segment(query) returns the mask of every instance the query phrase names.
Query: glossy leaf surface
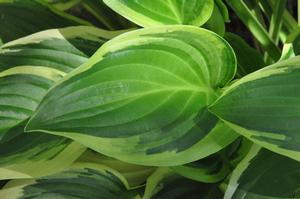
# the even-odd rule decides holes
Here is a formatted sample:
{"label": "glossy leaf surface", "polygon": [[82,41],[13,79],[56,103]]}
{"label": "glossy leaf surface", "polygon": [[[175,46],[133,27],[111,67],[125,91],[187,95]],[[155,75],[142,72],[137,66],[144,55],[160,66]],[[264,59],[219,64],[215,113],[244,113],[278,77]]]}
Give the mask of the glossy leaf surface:
{"label": "glossy leaf surface", "polygon": [[104,45],[100,49],[88,62],[69,75],[48,93],[27,126],[27,131],[34,131],[41,130],[47,133],[69,137],[103,154],[114,157],[127,162],[146,165],[176,165],[193,161],[207,156],[221,149],[233,141],[236,137],[235,133],[207,111],[206,107],[216,99],[219,87],[225,86],[234,75],[236,61],[232,49],[224,40],[215,34],[206,30],[190,26],[165,26],[167,27],[152,28],[133,31],[115,38]]}
{"label": "glossy leaf surface", "polygon": [[210,17],[212,13],[214,5],[214,1],[212,0],[152,0],[134,0],[130,1],[122,0],[103,0],[107,5],[120,14],[137,24],[143,27],[162,25],[182,24],[189,25],[194,25],[199,26],[205,23]]}

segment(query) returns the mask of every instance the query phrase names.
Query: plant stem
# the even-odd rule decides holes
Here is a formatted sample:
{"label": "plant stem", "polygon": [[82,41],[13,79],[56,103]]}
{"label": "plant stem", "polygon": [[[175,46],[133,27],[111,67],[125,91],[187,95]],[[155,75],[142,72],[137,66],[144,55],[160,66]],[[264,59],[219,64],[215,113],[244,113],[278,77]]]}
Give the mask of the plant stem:
{"label": "plant stem", "polygon": [[267,51],[270,56],[273,60],[277,60],[280,58],[280,54],[281,54],[279,49],[273,41],[267,31],[254,15],[251,12],[245,3],[241,0],[226,0],[227,4],[232,8],[242,21],[248,28],[258,41],[265,51]]}
{"label": "plant stem", "polygon": [[297,3],[297,9],[298,21],[298,25],[300,25],[300,0],[298,0]]}
{"label": "plant stem", "polygon": [[[289,33],[293,32],[298,26],[298,24],[296,20],[294,18],[288,11],[289,10],[285,9],[283,15],[283,26],[288,32]],[[269,1],[264,0],[260,0],[260,4],[263,10],[267,16],[267,17],[271,18],[271,16],[274,10],[275,4],[272,0],[267,0]]]}
{"label": "plant stem", "polygon": [[285,0],[277,0],[275,4],[273,15],[272,15],[270,23],[269,33],[272,39],[275,43],[276,44],[278,43],[280,28],[281,30],[282,20],[282,19],[286,4],[287,1]]}

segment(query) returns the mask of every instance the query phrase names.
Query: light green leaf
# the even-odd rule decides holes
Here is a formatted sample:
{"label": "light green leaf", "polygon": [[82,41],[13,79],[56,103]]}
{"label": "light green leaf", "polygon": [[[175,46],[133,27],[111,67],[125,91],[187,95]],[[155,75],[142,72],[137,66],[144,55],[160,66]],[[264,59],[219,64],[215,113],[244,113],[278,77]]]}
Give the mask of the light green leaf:
{"label": "light green leaf", "polygon": [[248,75],[231,85],[223,94],[209,109],[221,118],[228,125],[237,132],[245,136],[256,143],[268,149],[297,160],[300,160],[300,143],[299,145],[300,136],[299,132],[300,126],[300,92],[297,91],[300,89],[300,57],[296,57],[283,61],[279,62]]}
{"label": "light green leaf", "polygon": [[188,163],[207,156],[218,151],[233,141],[237,135],[206,110],[206,107],[216,99],[219,88],[224,86],[231,80],[235,73],[236,61],[232,49],[222,38],[207,30],[191,26],[167,26],[155,28],[143,29],[124,34],[108,42],[85,64],[67,76],[48,93],[27,126],[27,131],[34,131],[41,130],[47,133],[64,136],[75,140],[103,154],[131,163],[146,165],[162,165],[171,166]]}
{"label": "light green leaf", "polygon": [[143,199],[181,199],[185,198],[192,199],[197,199],[201,198],[206,199],[221,199],[223,196],[222,192],[218,188],[215,184],[207,184],[201,183],[184,178],[178,175],[171,170],[167,168],[158,168],[156,172],[155,172],[148,178]]}
{"label": "light green leaf", "polygon": [[255,145],[246,157],[237,167],[234,171],[231,177],[230,182],[227,188],[224,199],[238,199],[242,198],[253,199],[292,199],[300,198],[299,183],[300,173],[299,169],[300,163],[296,161],[269,151],[265,149],[261,149]]}
{"label": "light green leaf", "polygon": [[143,185],[150,174],[153,173],[155,167],[149,167],[132,164],[127,163],[108,157],[91,150],[87,150],[76,162],[83,163],[83,162],[88,163],[95,163],[107,166],[121,173],[126,179],[131,187],[134,187]]}
{"label": "light green leaf", "polygon": [[214,0],[163,0],[165,1],[157,0],[134,0],[130,1],[122,0],[103,0],[107,5],[118,13],[132,21],[137,24],[143,27],[155,26],[162,25],[179,24],[192,25],[199,26],[205,23],[210,17],[212,13],[214,5]]}
{"label": "light green leaf", "polygon": [[0,36],[4,43],[36,32],[52,28],[60,28],[68,26],[85,25],[90,25],[90,23],[55,9],[42,1],[43,0],[0,0],[0,11],[1,15],[0,26]]}
{"label": "light green leaf", "polygon": [[66,138],[41,133],[33,134],[23,133],[24,125],[20,125],[11,129],[6,135],[8,138],[0,144],[0,180],[5,179],[32,178],[38,177],[55,173],[65,168],[73,163],[84,151],[85,147]]}
{"label": "light green leaf", "polygon": [[214,0],[215,2],[215,6],[219,8],[219,10],[223,17],[225,23],[226,22],[230,22],[229,15],[229,14],[226,4],[222,1],[224,0]]}
{"label": "light green leaf", "polygon": [[118,198],[127,199],[132,199],[136,198],[137,194],[128,190],[128,185],[125,179],[118,172],[103,166],[95,164],[75,164],[70,169],[48,176],[39,178],[30,182],[22,183],[15,182],[14,185],[0,190],[0,199],[25,199],[29,198],[34,199],[48,199],[50,198],[61,199],[120,199]]}
{"label": "light green leaf", "polygon": [[205,28],[211,30],[216,33],[222,36],[224,35],[225,31],[225,21],[222,15],[220,8],[215,3],[214,9],[213,7],[213,12],[209,19],[208,20],[203,26]]}

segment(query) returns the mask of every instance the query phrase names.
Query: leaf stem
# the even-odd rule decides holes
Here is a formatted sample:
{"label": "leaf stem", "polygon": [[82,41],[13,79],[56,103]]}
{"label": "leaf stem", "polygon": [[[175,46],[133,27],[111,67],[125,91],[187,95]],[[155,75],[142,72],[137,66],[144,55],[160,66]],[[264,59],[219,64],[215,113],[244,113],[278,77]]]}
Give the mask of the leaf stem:
{"label": "leaf stem", "polygon": [[283,15],[286,5],[287,0],[277,0],[275,4],[273,15],[272,15],[270,23],[269,32],[270,36],[275,43],[276,44],[278,44],[279,34],[281,27],[282,23],[282,19]]}
{"label": "leaf stem", "polygon": [[226,0],[227,4],[232,8],[242,21],[248,28],[258,41],[265,51],[267,51],[270,56],[273,60],[277,60],[280,58],[280,54],[281,54],[279,49],[273,41],[267,31],[259,21],[251,12],[245,3],[241,0]]}

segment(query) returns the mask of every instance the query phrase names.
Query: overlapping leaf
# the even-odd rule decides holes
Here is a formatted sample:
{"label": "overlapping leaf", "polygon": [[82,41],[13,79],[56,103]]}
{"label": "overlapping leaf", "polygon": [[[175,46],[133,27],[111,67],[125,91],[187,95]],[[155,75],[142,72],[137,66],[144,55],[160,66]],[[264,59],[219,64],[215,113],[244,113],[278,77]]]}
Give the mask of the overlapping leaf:
{"label": "overlapping leaf", "polygon": [[143,199],[181,199],[185,198],[194,199],[203,198],[212,199],[210,198],[217,199],[221,199],[223,196],[222,192],[218,188],[216,184],[207,184],[201,183],[184,178],[178,175],[171,170],[166,168],[160,168],[148,178]]}
{"label": "overlapping leaf", "polygon": [[253,199],[278,199],[299,198],[300,194],[299,190],[300,186],[299,179],[300,175],[299,166],[300,168],[300,163],[296,161],[269,151],[265,149],[260,149],[260,147],[254,146],[244,160],[236,168],[233,173],[226,191],[224,199],[238,199],[242,198]]}
{"label": "overlapping leaf", "polygon": [[59,29],[54,29],[41,32],[32,35],[7,43],[0,48],[0,126],[0,138],[10,128],[30,117],[42,98],[53,83],[72,70],[87,61],[89,55],[93,54],[104,42],[121,32],[110,32],[90,27],[78,26],[80,27],[74,27]]}
{"label": "overlapping leaf", "polygon": [[24,125],[20,125],[11,129],[4,138],[9,137],[0,144],[0,180],[5,179],[10,179],[33,178],[55,173],[65,168],[73,163],[84,151],[85,147],[66,138],[40,133],[34,134],[23,133]]}
{"label": "overlapping leaf", "polygon": [[80,65],[88,59],[88,55],[93,53],[108,39],[119,33],[117,32],[108,32],[96,28],[80,26],[60,29],[54,29],[41,32],[7,43],[0,48],[0,133],[0,171],[0,179],[7,179],[37,177],[43,175],[52,173],[64,168],[73,162],[84,151],[85,147],[66,138],[39,133],[35,134],[24,134],[24,123],[33,113],[43,97],[53,83],[72,70]]}
{"label": "overlapping leaf", "polygon": [[144,27],[163,25],[177,24],[194,25],[199,26],[205,23],[210,17],[212,13],[214,5],[214,0],[149,0],[134,0],[130,1],[122,0],[103,0],[107,5],[120,14],[137,24]]}
{"label": "overlapping leaf", "polygon": [[210,109],[221,118],[230,126],[238,132],[245,136],[256,143],[273,151],[300,161],[299,128],[300,130],[300,92],[298,92],[300,88],[299,82],[300,74],[300,57],[295,57],[284,61],[282,61],[246,76],[229,87],[218,100],[214,103]]}
{"label": "overlapping leaf", "polygon": [[16,181],[0,190],[0,199],[24,199],[26,198],[39,199],[55,198],[58,199],[99,199],[131,199],[139,197],[136,193],[128,191],[128,185],[125,179],[118,172],[100,165],[94,164],[89,164],[75,164],[70,169],[48,176],[39,178],[31,181],[27,181],[24,183]]}
{"label": "overlapping leaf", "polygon": [[177,167],[172,167],[170,168],[176,172],[176,173],[181,175],[185,177],[196,181],[208,183],[214,183],[218,182],[222,180],[228,175],[230,171],[228,163],[224,161],[224,160],[220,154],[215,154],[217,155],[210,156],[200,160],[185,165],[175,166]]}
{"label": "overlapping leaf", "polygon": [[103,155],[91,150],[87,150],[76,162],[81,163],[94,163],[104,165],[113,169],[119,172],[125,177],[128,182],[129,186],[132,187],[143,186],[146,181],[146,180],[150,174],[154,172],[155,168],[156,167],[149,167],[131,164],[123,162]]}
{"label": "overlapping leaf", "polygon": [[228,83],[235,74],[235,59],[232,49],[224,40],[215,34],[206,30],[190,26],[167,26],[165,27],[143,29],[124,34],[108,42],[85,64],[69,75],[58,85],[52,89],[44,99],[36,113],[27,126],[27,131],[35,131],[40,130],[44,132],[68,137],[106,155],[128,162],[146,165],[175,165],[187,163],[207,156],[221,149],[233,141],[236,137],[235,133],[207,111],[206,107],[216,99],[218,89]]}

